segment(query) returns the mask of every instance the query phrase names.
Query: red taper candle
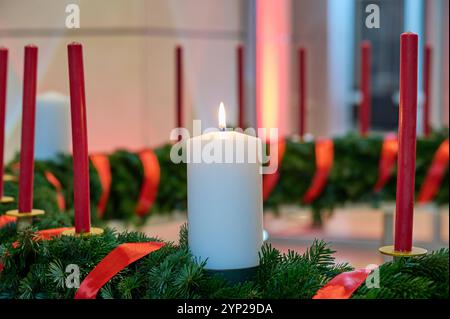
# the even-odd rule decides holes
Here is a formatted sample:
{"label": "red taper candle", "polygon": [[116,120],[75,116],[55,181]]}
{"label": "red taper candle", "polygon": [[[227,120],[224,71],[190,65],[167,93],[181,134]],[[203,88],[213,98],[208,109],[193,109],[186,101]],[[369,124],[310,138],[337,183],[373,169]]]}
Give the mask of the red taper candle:
{"label": "red taper candle", "polygon": [[0,47],[0,198],[2,198],[4,194],[4,183],[3,179],[4,173],[4,150],[5,128],[6,101],[7,83],[7,73],[8,55],[8,51],[5,47]]}
{"label": "red taper candle", "polygon": [[18,209],[19,213],[31,213],[33,206],[33,194],[34,172],[34,154],[35,132],[36,95],[37,79],[37,68],[38,48],[32,44],[25,47],[24,64],[23,95],[23,105],[22,120],[21,139],[20,162],[19,187],[19,204]]}
{"label": "red taper candle", "polygon": [[183,54],[181,46],[177,46],[176,49],[175,61],[176,67],[176,127],[183,127],[183,65],[182,56]]}
{"label": "red taper candle", "polygon": [[245,104],[244,81],[244,49],[242,45],[239,45],[237,49],[237,73],[238,105],[238,127],[244,129],[245,123]]}
{"label": "red taper candle", "polygon": [[399,141],[396,203],[395,232],[395,241],[394,250],[400,252],[406,252],[411,251],[412,246],[414,196],[415,174],[416,146],[417,99],[418,79],[418,35],[413,33],[408,32],[401,35],[400,52],[400,87],[399,118],[398,137]]}
{"label": "red taper candle", "polygon": [[429,136],[431,132],[430,118],[431,96],[431,79],[432,57],[432,49],[431,45],[427,44],[424,50],[424,65],[423,88],[424,95],[423,120],[423,132],[425,136]]}
{"label": "red taper candle", "polygon": [[299,115],[298,122],[298,132],[301,138],[303,138],[306,132],[306,50],[303,46],[298,49],[298,64],[299,70],[298,68],[299,75],[298,92],[299,110],[298,117]]}
{"label": "red taper candle", "polygon": [[79,234],[90,232],[90,197],[89,174],[88,144],[87,135],[86,109],[84,75],[82,45],[78,43],[73,43],[68,45],[68,58],[70,86],[71,114],[72,137],[73,151],[73,167],[74,189],[75,232]]}
{"label": "red taper candle", "polygon": [[362,97],[361,103],[359,109],[359,124],[360,134],[365,137],[368,133],[370,128],[371,108],[371,43],[368,41],[363,41],[361,44],[361,77],[360,81]]}

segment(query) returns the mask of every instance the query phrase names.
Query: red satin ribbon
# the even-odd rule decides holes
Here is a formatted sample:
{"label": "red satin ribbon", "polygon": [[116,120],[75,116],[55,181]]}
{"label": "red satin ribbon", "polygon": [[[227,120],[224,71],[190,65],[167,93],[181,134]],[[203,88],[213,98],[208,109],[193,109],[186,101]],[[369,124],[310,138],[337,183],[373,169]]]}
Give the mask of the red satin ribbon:
{"label": "red satin ribbon", "polygon": [[426,203],[432,201],[436,195],[442,182],[444,176],[448,166],[449,158],[449,141],[448,139],[442,142],[435,154],[432,162],[428,170],[424,181],[421,187],[418,198],[418,203]]}
{"label": "red satin ribbon", "polygon": [[397,160],[398,146],[398,140],[396,134],[389,134],[384,137],[379,164],[378,178],[373,191],[378,192],[382,190],[382,189],[388,181],[391,176],[392,172]]}
{"label": "red satin ribbon", "polygon": [[66,205],[64,196],[62,186],[60,182],[53,173],[49,171],[45,171],[45,176],[48,182],[55,188],[56,192],[56,196],[57,204],[59,208],[61,211],[65,211]]}
{"label": "red satin ribbon", "polygon": [[330,139],[321,139],[316,141],[315,146],[316,167],[316,171],[310,186],[306,192],[303,198],[303,202],[307,204],[311,203],[320,195],[327,183],[328,177],[333,165],[334,155],[334,150],[333,141]]}
{"label": "red satin ribbon", "polygon": [[38,241],[41,240],[50,240],[54,237],[59,237],[65,231],[71,229],[71,227],[61,227],[63,228],[58,228],[42,230],[36,232],[36,236],[34,239]]}
{"label": "red satin ribbon", "polygon": [[157,157],[152,150],[148,149],[139,152],[139,157],[142,163],[144,171],[144,178],[139,197],[137,205],[135,211],[137,215],[142,216],[146,215],[150,210],[154,203],[156,199],[159,184],[160,180],[160,169],[159,162]]}
{"label": "red satin ribbon", "polygon": [[277,184],[280,177],[279,170],[285,151],[286,147],[286,143],[285,140],[281,139],[278,143],[274,145],[274,147],[278,147],[278,167],[276,171],[277,172],[275,172],[271,174],[264,174],[263,177],[263,200],[267,200],[271,193],[274,189]]}
{"label": "red satin ribbon", "polygon": [[103,154],[90,154],[90,159],[97,172],[98,173],[102,189],[102,193],[98,202],[97,207],[98,215],[103,218],[106,208],[106,207],[110,193],[112,177],[109,159],[107,155]]}
{"label": "red satin ribbon", "polygon": [[98,292],[109,280],[119,272],[132,263],[154,251],[159,249],[165,244],[158,242],[146,242],[144,243],[125,243],[117,247],[106,256],[85,278],[81,284],[75,295],[75,299],[95,299]]}
{"label": "red satin ribbon", "polygon": [[366,279],[370,273],[370,270],[362,269],[341,273],[328,282],[326,285],[319,289],[313,299],[349,299],[352,295],[363,283]]}
{"label": "red satin ribbon", "polygon": [[6,225],[7,224],[14,222],[16,222],[16,217],[5,215],[1,215],[0,218],[0,228]]}

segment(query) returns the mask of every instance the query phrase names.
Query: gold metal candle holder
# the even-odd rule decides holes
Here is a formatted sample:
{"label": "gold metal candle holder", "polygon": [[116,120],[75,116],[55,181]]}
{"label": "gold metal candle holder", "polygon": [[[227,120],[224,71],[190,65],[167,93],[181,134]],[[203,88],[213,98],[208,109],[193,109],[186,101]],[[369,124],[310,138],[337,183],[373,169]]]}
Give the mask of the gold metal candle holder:
{"label": "gold metal candle holder", "polygon": [[[15,198],[10,196],[4,196],[0,198],[0,204],[8,204],[14,202]],[[3,181],[6,182],[16,182],[18,181],[17,177],[9,174],[4,174],[3,177]]]}
{"label": "gold metal candle holder", "polygon": [[379,248],[379,252],[385,255],[391,256],[395,258],[404,257],[408,257],[421,256],[427,254],[427,249],[422,248],[418,247],[412,247],[411,251],[396,251],[393,245],[388,245],[390,246],[384,246]]}
{"label": "gold metal candle holder", "polygon": [[3,178],[4,182],[17,182],[18,180],[18,178],[16,176],[8,174],[4,174]]}
{"label": "gold metal candle holder", "polygon": [[14,217],[18,218],[17,219],[17,230],[22,230],[32,225],[32,218],[36,216],[42,215],[46,214],[44,210],[34,209],[33,208],[31,212],[19,212],[16,208],[15,210],[11,210],[6,212],[6,215]]}
{"label": "gold metal candle holder", "polygon": [[14,197],[8,196],[4,196],[0,198],[0,204],[8,204],[14,202],[15,198],[14,200]]}
{"label": "gold metal candle holder", "polygon": [[76,234],[75,228],[73,228],[66,230],[62,232],[62,235],[80,237],[86,237],[96,235],[100,235],[104,233],[104,230],[101,228],[91,227],[89,232],[77,233]]}

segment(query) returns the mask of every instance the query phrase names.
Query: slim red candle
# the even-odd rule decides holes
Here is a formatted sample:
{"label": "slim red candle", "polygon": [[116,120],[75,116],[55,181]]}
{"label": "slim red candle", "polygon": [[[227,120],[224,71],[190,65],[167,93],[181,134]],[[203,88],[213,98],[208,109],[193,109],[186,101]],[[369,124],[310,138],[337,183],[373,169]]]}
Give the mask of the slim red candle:
{"label": "slim red candle", "polygon": [[300,137],[303,138],[306,132],[306,50],[304,47],[300,47],[298,51],[298,56],[299,78],[298,92],[299,100],[299,112],[298,116],[299,116],[298,120],[299,125],[298,130]]}
{"label": "slim red candle", "polygon": [[395,232],[395,241],[394,250],[400,252],[411,251],[412,247],[413,216],[414,202],[415,163],[416,155],[416,127],[417,105],[418,73],[418,34],[406,32],[401,35],[400,54],[400,95],[398,136],[399,142],[396,205]]}
{"label": "slim red candle", "polygon": [[425,136],[429,136],[431,132],[430,117],[431,95],[431,79],[432,57],[432,49],[431,45],[427,44],[424,51],[424,68],[423,87],[424,95],[425,101],[424,99],[423,118],[423,131]]}
{"label": "slim red candle", "polygon": [[4,192],[3,182],[4,170],[4,150],[5,128],[5,124],[6,102],[7,80],[7,71],[8,55],[8,51],[6,48],[0,47],[0,199],[3,198]]}
{"label": "slim red candle", "polygon": [[368,41],[363,41],[361,44],[361,86],[362,98],[361,103],[359,109],[359,117],[360,133],[363,137],[367,135],[370,127],[371,107],[371,43]]}
{"label": "slim red candle", "polygon": [[19,195],[18,193],[19,204],[18,209],[19,213],[31,213],[33,206],[33,193],[34,171],[34,153],[35,131],[36,92],[37,82],[37,66],[38,48],[32,44],[25,47],[24,66],[23,97],[22,128],[21,133],[20,169],[19,182]]}
{"label": "slim red candle", "polygon": [[86,107],[82,45],[77,43],[68,44],[68,54],[71,104],[71,118],[72,134],[73,154],[74,198],[75,226],[75,233],[86,233],[90,232],[90,198],[89,175],[88,143],[87,138]]}
{"label": "slim red candle", "polygon": [[244,129],[245,123],[245,106],[244,83],[244,49],[241,44],[237,49],[237,67],[238,101],[238,127]]}
{"label": "slim red candle", "polygon": [[176,64],[176,127],[183,127],[183,74],[182,47],[177,45],[176,50],[176,58],[175,56]]}

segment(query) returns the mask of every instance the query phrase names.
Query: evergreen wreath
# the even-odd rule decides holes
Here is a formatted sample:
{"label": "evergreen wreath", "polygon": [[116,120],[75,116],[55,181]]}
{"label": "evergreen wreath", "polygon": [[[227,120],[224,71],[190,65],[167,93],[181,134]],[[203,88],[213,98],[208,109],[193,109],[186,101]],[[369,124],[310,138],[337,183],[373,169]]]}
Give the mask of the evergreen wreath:
{"label": "evergreen wreath", "polygon": [[[376,207],[385,201],[395,201],[396,185],[396,170],[395,166],[388,182],[380,192],[375,193],[373,189],[378,177],[378,168],[383,140],[382,136],[374,135],[364,138],[353,133],[345,136],[334,138],[334,162],[326,185],[319,197],[309,205],[316,223],[320,224],[323,213],[348,203],[365,203]],[[185,211],[187,206],[187,189],[186,164],[175,164],[170,159],[171,144],[167,144],[154,150],[159,162],[161,174],[156,201],[149,212],[144,217],[139,217],[134,213],[144,176],[143,166],[137,154],[123,150],[119,150],[109,155],[112,179],[110,193],[103,219],[116,219],[138,223],[143,223],[146,217],[156,214],[170,214],[176,211]],[[309,187],[315,172],[315,159],[314,142],[297,142],[287,139],[285,154],[279,167],[280,179],[263,206],[277,212],[280,206],[287,204],[306,206],[301,201],[303,195]],[[68,155],[61,155],[54,160],[36,161],[35,168],[35,190],[34,207],[51,211],[57,210],[54,187],[45,179],[45,171],[51,171],[62,184],[66,205],[69,211],[73,208],[73,180],[72,157]],[[418,138],[417,146],[415,189],[418,193],[438,147],[448,136],[448,131],[438,131],[428,138]],[[99,177],[94,165],[90,164],[90,182],[92,211],[94,216],[102,191]],[[449,205],[449,175],[447,170],[434,201],[438,205]],[[5,186],[5,195],[17,196],[17,185],[8,181]],[[16,207],[12,204],[0,207],[0,214]],[[14,172],[12,165],[8,165],[7,172]]]}
{"label": "evergreen wreath", "polygon": [[[193,259],[189,251],[187,240],[187,229],[184,225],[180,231],[180,244],[168,243],[160,249],[137,261],[118,273],[99,291],[98,298],[156,298],[284,298],[309,299],[332,278],[341,273],[353,269],[349,264],[336,264],[333,256],[334,252],[327,243],[316,239],[302,255],[293,251],[283,254],[268,244],[263,245],[260,255],[260,266],[254,279],[238,284],[231,284],[221,277],[209,274],[204,268],[204,261]],[[70,264],[79,265],[82,279],[110,252],[121,243],[136,242],[161,241],[138,232],[129,232],[117,233],[108,228],[103,235],[83,237],[64,236],[47,241],[34,241],[33,228],[22,232],[17,235],[14,222],[0,229],[0,255],[4,268],[0,275],[0,298],[73,298],[76,290],[65,288],[66,266]],[[421,257],[400,259],[380,265],[380,288],[369,288],[363,283],[351,298],[440,298],[448,298],[449,275],[448,270],[449,249],[442,249]]]}
{"label": "evergreen wreath", "polygon": [[[336,264],[333,256],[334,252],[327,243],[316,239],[303,255],[292,251],[284,254],[265,243],[260,252],[260,265],[255,279],[239,284],[232,284],[221,278],[210,274],[204,268],[206,262],[193,259],[187,246],[187,227],[181,227],[179,244],[171,243],[130,265],[113,277],[99,292],[98,298],[312,298],[318,290],[336,275],[353,269],[349,264]],[[77,290],[64,288],[65,268],[68,264],[79,264],[82,279],[112,250],[122,243],[135,242],[162,241],[139,232],[127,232],[119,233],[107,228],[103,235],[86,237],[61,236],[48,241],[34,241],[36,230],[46,229],[73,225],[72,158],[63,154],[54,161],[36,161],[34,207],[46,210],[46,215],[36,217],[32,228],[17,233],[15,222],[0,227],[0,262],[4,265],[0,275],[0,298],[72,298]],[[334,139],[335,161],[326,187],[319,198],[311,206],[316,213],[350,202],[378,203],[395,199],[395,172],[381,193],[375,195],[372,190],[377,177],[382,138],[377,135],[362,139],[354,134]],[[444,248],[421,257],[403,258],[380,265],[380,288],[371,288],[363,283],[351,298],[448,298],[449,277],[449,250]],[[117,151],[109,156],[113,183],[104,219],[137,220],[134,210],[143,178],[143,168],[136,153]],[[277,209],[281,204],[292,203],[300,204],[301,195],[305,192],[314,173],[314,146],[313,142],[299,143],[288,140],[285,154],[280,169],[280,181],[264,205]],[[155,150],[161,169],[161,180],[156,201],[150,213],[163,213],[186,209],[186,169],[184,164],[174,164],[169,160],[170,144]],[[437,148],[448,135],[437,132],[430,138],[417,140],[416,192],[418,191]],[[62,184],[68,209],[61,213],[58,207],[55,190],[45,177],[46,170],[51,171]],[[101,194],[100,178],[91,164],[90,175],[92,208],[94,212]],[[448,204],[448,171],[435,200],[439,204]],[[8,181],[5,185],[5,194],[17,196],[18,184]],[[0,214],[15,208],[16,203],[1,205]],[[92,217],[94,224],[102,223],[93,212]],[[6,169],[14,174],[13,164]]]}

